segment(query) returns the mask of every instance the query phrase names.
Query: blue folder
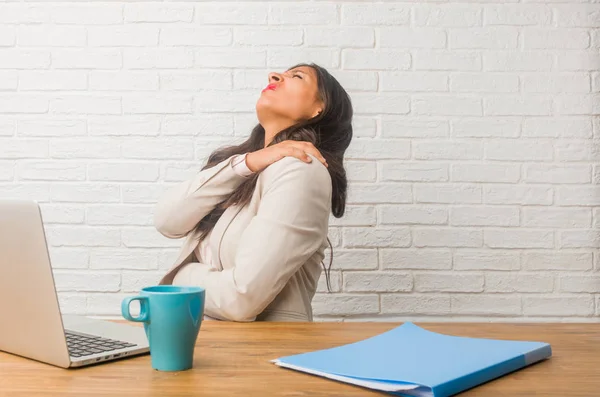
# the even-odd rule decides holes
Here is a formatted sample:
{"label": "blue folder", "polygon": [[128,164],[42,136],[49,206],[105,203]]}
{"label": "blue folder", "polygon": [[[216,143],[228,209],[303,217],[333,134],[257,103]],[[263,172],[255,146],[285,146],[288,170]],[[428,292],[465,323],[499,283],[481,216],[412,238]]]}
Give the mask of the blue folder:
{"label": "blue folder", "polygon": [[550,357],[552,353],[551,346],[543,342],[499,340],[453,336],[428,331],[412,323],[408,322],[385,333],[354,343],[318,351],[278,358],[271,361],[279,366],[377,390],[400,396],[435,397],[451,396]]}

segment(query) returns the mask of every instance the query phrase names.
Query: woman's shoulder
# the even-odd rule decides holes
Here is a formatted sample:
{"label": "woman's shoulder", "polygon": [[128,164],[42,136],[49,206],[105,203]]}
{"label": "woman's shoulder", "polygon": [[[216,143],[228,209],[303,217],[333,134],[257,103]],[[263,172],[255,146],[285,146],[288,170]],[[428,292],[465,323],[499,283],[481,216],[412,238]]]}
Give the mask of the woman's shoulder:
{"label": "woman's shoulder", "polygon": [[331,177],[326,167],[321,162],[311,155],[312,162],[307,163],[294,157],[286,157],[270,165],[262,173],[266,183],[283,179],[288,180],[288,179],[296,181],[299,184],[304,184],[308,182],[312,182],[320,185],[324,183],[331,184]]}
{"label": "woman's shoulder", "polygon": [[289,156],[275,162],[266,168],[263,172],[267,177],[278,177],[282,175],[291,174],[297,175],[306,178],[330,179],[329,172],[325,166],[321,162],[311,155],[308,155],[312,158],[312,162],[308,163]]}

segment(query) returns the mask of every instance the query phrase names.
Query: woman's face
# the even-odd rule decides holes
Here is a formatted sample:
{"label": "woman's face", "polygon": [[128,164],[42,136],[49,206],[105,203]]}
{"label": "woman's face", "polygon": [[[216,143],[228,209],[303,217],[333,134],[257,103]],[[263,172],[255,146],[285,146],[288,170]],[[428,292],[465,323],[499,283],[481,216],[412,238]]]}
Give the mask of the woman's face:
{"label": "woman's face", "polygon": [[260,119],[266,117],[273,117],[287,119],[295,123],[302,120],[306,120],[315,117],[318,113],[322,111],[323,106],[322,102],[319,98],[318,91],[317,75],[314,69],[310,67],[303,66],[291,69],[283,73],[270,73],[268,76],[268,84],[263,90],[256,104],[256,109]]}

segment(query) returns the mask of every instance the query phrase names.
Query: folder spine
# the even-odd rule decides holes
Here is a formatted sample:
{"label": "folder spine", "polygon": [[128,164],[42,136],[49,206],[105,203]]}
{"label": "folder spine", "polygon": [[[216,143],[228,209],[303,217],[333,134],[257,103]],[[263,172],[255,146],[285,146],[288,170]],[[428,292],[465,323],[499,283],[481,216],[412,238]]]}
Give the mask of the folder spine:
{"label": "folder spine", "polygon": [[503,376],[510,373],[521,369],[529,365],[547,358],[551,356],[551,349],[550,345],[544,345],[539,348],[532,351],[481,370],[434,387],[432,389],[434,397],[449,397],[469,389]]}
{"label": "folder spine", "polygon": [[525,354],[525,359],[526,365],[529,365],[550,357],[552,353],[551,345],[548,344]]}

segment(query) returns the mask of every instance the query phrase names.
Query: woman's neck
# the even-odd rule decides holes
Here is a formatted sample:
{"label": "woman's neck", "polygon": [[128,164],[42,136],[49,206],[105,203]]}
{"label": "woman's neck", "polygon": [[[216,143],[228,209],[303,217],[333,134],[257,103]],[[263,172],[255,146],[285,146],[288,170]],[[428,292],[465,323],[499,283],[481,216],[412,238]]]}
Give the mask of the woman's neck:
{"label": "woman's neck", "polygon": [[265,148],[269,145],[277,134],[281,131],[293,125],[295,122],[288,120],[272,120],[272,121],[261,123],[265,131]]}

